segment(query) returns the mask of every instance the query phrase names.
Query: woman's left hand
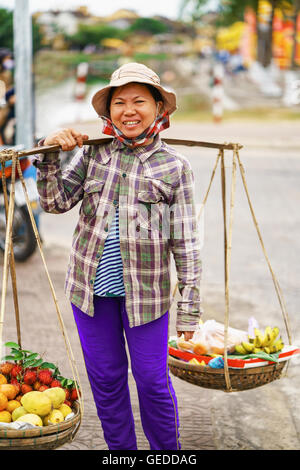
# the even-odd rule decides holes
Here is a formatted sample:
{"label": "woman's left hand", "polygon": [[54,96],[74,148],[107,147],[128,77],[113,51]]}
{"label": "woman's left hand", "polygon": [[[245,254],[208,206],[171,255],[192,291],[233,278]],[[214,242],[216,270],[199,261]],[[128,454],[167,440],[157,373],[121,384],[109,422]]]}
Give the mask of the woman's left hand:
{"label": "woman's left hand", "polygon": [[184,335],[185,342],[186,341],[191,340],[194,334],[194,331],[177,331],[177,336],[180,337],[183,333]]}

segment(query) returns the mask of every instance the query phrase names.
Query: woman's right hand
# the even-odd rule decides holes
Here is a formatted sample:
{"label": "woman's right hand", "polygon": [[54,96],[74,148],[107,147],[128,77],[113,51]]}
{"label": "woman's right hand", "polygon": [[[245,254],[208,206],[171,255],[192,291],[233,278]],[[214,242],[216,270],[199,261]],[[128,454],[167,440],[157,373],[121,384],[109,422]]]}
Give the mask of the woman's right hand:
{"label": "woman's right hand", "polygon": [[83,134],[71,128],[64,128],[54,132],[45,138],[44,143],[45,146],[56,145],[60,145],[63,151],[69,151],[73,150],[76,146],[83,147],[83,141],[89,139],[88,135]]}

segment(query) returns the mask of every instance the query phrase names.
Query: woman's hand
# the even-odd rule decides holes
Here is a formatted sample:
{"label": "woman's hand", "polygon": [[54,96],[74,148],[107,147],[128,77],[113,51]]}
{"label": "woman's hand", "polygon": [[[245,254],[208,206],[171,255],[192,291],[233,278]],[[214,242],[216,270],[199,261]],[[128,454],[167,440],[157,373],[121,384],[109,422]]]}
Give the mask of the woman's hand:
{"label": "woman's hand", "polygon": [[180,337],[183,333],[184,335],[185,342],[186,341],[190,341],[188,340],[192,339],[193,335],[194,335],[194,331],[177,331],[177,336]]}
{"label": "woman's hand", "polygon": [[60,145],[63,151],[69,151],[73,150],[76,146],[83,147],[83,141],[89,139],[88,135],[83,134],[71,128],[63,128],[53,133],[46,137],[44,141],[44,146],[53,145]]}

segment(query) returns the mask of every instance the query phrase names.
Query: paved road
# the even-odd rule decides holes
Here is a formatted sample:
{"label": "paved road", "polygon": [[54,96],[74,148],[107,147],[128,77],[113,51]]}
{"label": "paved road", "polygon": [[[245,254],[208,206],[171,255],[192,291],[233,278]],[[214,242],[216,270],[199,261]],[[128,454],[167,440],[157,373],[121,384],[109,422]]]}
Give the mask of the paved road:
{"label": "paved road", "polygon": [[[250,195],[268,256],[283,292],[292,328],[293,343],[300,345],[300,318],[298,313],[300,304],[299,228],[300,174],[300,139],[296,123],[253,123],[246,126],[242,123],[228,123],[217,126],[210,124],[175,124],[163,135],[219,142],[239,142],[245,145],[241,153]],[[300,449],[299,357],[290,362],[288,377],[257,389],[236,393],[229,393],[201,388],[173,377],[173,384],[177,393],[179,404],[181,444],[183,449],[243,450],[268,449]],[[230,292],[230,326],[246,329],[249,316],[255,316],[262,327],[278,324],[286,340],[285,327],[273,284],[254,226],[240,177],[238,173],[233,232]],[[100,424],[96,415],[78,338],[70,307],[64,296],[63,286],[71,239],[77,215],[77,208],[64,215],[42,214],[41,226],[46,259],[81,376],[85,402],[85,412],[82,424],[74,442],[66,445],[60,449],[106,449]],[[62,338],[60,334],[53,301],[38,251],[27,263],[17,265],[17,277],[19,289],[24,347],[43,353],[45,358],[57,363],[65,374],[71,375]],[[218,170],[207,201],[204,217],[203,271],[202,292],[205,319],[224,320],[223,229],[220,183],[220,172]],[[196,188],[196,202],[200,205],[207,189],[216,154],[212,149],[181,149],[190,160],[194,169]],[[136,389],[130,373],[130,385],[139,449],[149,449],[141,427]],[[5,340],[16,340],[11,290],[9,285],[5,323]],[[91,137],[97,136],[99,123],[78,123],[77,128],[87,131]],[[231,154],[226,155],[226,173],[229,185],[231,170]],[[175,333],[174,322],[176,317],[173,305],[170,335]],[[172,277],[176,283],[176,275],[173,264]]]}

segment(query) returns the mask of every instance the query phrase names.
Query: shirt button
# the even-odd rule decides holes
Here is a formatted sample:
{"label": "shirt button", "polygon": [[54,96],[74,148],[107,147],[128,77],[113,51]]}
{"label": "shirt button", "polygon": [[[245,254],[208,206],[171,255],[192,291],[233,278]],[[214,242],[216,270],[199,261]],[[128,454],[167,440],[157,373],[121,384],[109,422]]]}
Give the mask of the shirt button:
{"label": "shirt button", "polygon": [[118,200],[114,200],[113,203],[115,205],[119,204],[118,203]]}
{"label": "shirt button", "polygon": [[90,281],[90,284],[93,284],[94,282],[94,280],[92,278]]}
{"label": "shirt button", "polygon": [[122,176],[124,179],[126,177],[126,173],[123,173]]}
{"label": "shirt button", "polygon": [[96,256],[96,258],[100,258],[100,253],[97,253]]}
{"label": "shirt button", "polygon": [[108,230],[108,227],[106,225],[104,229],[107,233]]}

